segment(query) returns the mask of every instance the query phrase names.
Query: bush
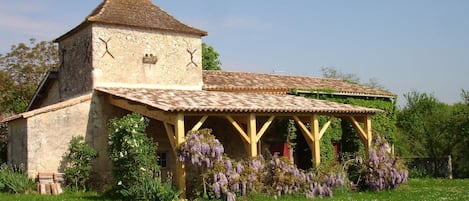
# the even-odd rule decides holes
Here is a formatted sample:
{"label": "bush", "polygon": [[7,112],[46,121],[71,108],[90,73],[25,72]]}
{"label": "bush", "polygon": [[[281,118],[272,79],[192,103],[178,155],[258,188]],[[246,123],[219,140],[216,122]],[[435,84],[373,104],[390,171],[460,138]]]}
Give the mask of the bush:
{"label": "bush", "polygon": [[374,143],[375,147],[370,148],[369,153],[369,157],[366,162],[359,157],[344,165],[348,170],[350,180],[354,182],[353,185],[359,189],[357,190],[368,190],[379,191],[385,189],[391,189],[395,188],[400,184],[406,182],[408,178],[408,171],[403,163],[395,157],[394,157],[388,152],[389,146],[386,141],[379,136],[378,135]]}
{"label": "bush", "polygon": [[89,145],[85,144],[83,136],[76,136],[72,138],[69,144],[67,158],[67,165],[65,169],[65,176],[67,180],[68,184],[72,186],[71,190],[86,190],[87,185],[89,182],[92,169],[92,160],[97,157],[96,151],[92,149]]}
{"label": "bush", "polygon": [[24,193],[28,191],[31,191],[34,187],[34,182],[28,178],[28,177],[21,168],[15,169],[10,168],[5,164],[4,164],[0,166],[0,192],[11,193],[17,194]]}
{"label": "bush", "polygon": [[138,114],[129,114],[120,119],[111,119],[109,129],[109,156],[113,164],[113,176],[117,183],[116,190],[125,200],[171,200],[180,194],[167,182],[162,182],[158,175],[159,168],[156,155],[157,145],[145,135],[145,130],[148,125],[149,120]]}

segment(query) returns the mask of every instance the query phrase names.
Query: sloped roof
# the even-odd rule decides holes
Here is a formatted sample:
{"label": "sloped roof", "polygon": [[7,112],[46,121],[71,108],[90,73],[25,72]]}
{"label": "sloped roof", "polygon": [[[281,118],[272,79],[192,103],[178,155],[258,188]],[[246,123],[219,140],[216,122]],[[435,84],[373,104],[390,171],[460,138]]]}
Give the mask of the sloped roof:
{"label": "sloped roof", "polygon": [[85,95],[69,99],[69,100],[61,102],[51,105],[37,109],[8,117],[0,121],[2,122],[6,122],[21,118],[26,118],[34,116],[41,114],[59,110],[65,108],[85,102],[91,100],[92,96],[92,94],[89,94]]}
{"label": "sloped roof", "polygon": [[375,97],[379,96],[390,97],[395,97],[396,95],[390,92],[373,88],[366,86],[345,81],[336,79],[332,79],[309,77],[299,76],[279,75],[255,73],[239,72],[213,71],[204,71],[203,74],[203,90],[216,91],[235,91],[256,92],[287,93],[293,90],[318,91],[330,91],[335,94],[365,96]]}
{"label": "sloped roof", "polygon": [[90,23],[97,22],[107,24],[120,25],[134,27],[167,31],[171,32],[192,34],[202,36],[206,36],[208,32],[194,28],[183,23],[178,20],[151,2],[151,0],[104,0],[81,24],[69,32],[56,39],[56,41],[60,41]]}
{"label": "sloped roof", "polygon": [[107,88],[99,87],[95,90],[111,95],[147,105],[166,112],[209,112],[222,113],[226,112],[233,113],[315,113],[342,114],[372,114],[381,112],[381,110],[362,107],[320,100],[306,98],[298,96],[282,94],[248,93],[238,93],[211,91],[195,90],[178,90],[156,89],[130,88]]}

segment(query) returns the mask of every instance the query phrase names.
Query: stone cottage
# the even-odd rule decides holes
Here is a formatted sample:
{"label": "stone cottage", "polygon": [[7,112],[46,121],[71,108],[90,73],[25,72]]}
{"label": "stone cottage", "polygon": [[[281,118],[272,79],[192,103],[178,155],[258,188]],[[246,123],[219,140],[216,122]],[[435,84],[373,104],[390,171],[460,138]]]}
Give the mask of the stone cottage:
{"label": "stone cottage", "polygon": [[[173,172],[177,187],[185,189],[185,165],[176,161],[175,149],[183,142],[186,132],[204,127],[211,128],[224,145],[228,153],[234,157],[253,157],[258,155],[262,146],[270,146],[263,138],[264,134],[271,132],[269,128],[275,119],[284,118],[294,119],[305,138],[311,150],[315,165],[320,164],[319,141],[329,125],[332,118],[345,118],[351,121],[366,147],[371,144],[371,115],[380,112],[379,110],[289,95],[292,90],[327,91],[342,96],[359,96],[393,98],[395,94],[339,80],[305,77],[262,74],[240,72],[202,71],[201,39],[207,32],[183,24],[148,0],[105,0],[80,24],[54,41],[59,44],[60,64],[57,70],[49,71],[40,84],[26,112],[7,119],[9,130],[8,163],[12,165],[23,164],[31,177],[35,177],[40,172],[63,172],[63,158],[69,142],[73,136],[83,136],[88,144],[98,151],[99,157],[94,163],[95,179],[103,184],[111,182],[111,163],[107,156],[108,120],[133,112],[139,113],[151,119],[147,132],[159,145],[159,154],[163,172]],[[329,116],[329,121],[323,125],[318,124],[318,116]]]}

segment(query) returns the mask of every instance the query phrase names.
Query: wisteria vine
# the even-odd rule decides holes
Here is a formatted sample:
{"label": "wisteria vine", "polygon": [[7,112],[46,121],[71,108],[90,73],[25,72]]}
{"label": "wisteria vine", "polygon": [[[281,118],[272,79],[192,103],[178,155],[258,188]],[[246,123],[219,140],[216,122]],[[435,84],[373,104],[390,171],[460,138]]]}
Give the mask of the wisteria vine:
{"label": "wisteria vine", "polygon": [[249,160],[237,161],[231,159],[224,154],[224,149],[222,145],[212,134],[210,129],[204,129],[202,130],[189,132],[184,143],[179,147],[178,160],[182,162],[187,162],[199,168],[204,185],[204,189],[212,192],[214,198],[219,198],[223,197],[227,200],[235,200],[237,195],[244,196],[251,192],[264,193],[275,196],[287,194],[303,194],[308,198],[320,197],[327,196],[332,197],[332,188],[345,184],[345,174],[341,173],[336,173],[322,174],[304,171],[299,169],[288,160],[274,156],[267,160],[261,156]]}
{"label": "wisteria vine", "polygon": [[389,144],[383,139],[379,136],[377,136],[374,143],[375,147],[371,148],[368,153],[369,155],[368,160],[363,160],[359,158],[352,160],[352,165],[348,166],[354,166],[354,171],[356,171],[360,178],[352,184],[357,186],[359,190],[370,190],[379,191],[385,189],[392,189],[398,186],[399,184],[407,182],[408,178],[408,170],[400,160],[389,153]]}

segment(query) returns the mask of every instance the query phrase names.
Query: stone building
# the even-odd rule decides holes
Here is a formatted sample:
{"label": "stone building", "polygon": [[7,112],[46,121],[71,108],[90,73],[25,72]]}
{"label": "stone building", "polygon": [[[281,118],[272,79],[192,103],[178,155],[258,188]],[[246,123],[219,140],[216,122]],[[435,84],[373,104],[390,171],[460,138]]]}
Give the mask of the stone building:
{"label": "stone building", "polygon": [[[339,80],[305,77],[262,74],[240,72],[202,71],[201,39],[207,32],[183,24],[148,0],[105,0],[80,24],[54,41],[59,44],[60,64],[57,70],[48,72],[38,88],[26,112],[6,119],[9,129],[8,163],[12,165],[23,164],[31,177],[35,177],[40,172],[63,172],[63,158],[69,142],[73,136],[84,136],[87,143],[97,150],[99,158],[94,161],[95,180],[103,184],[112,182],[111,170],[112,165],[107,156],[108,123],[110,119],[134,112],[147,116],[151,119],[147,132],[159,145],[159,154],[166,160],[162,171],[174,173],[177,186],[182,189],[186,186],[184,165],[176,161],[175,151],[178,144],[182,144],[186,132],[204,127],[211,128],[224,145],[228,154],[238,158],[258,156],[260,147],[270,146],[262,137],[276,119],[287,118],[294,119],[309,145],[316,165],[319,164],[319,140],[331,122],[320,125],[317,116],[327,116],[331,118],[346,118],[352,121],[366,147],[371,144],[371,115],[380,112],[379,110],[289,95],[292,90],[317,90],[344,96],[359,96],[393,98],[395,94]],[[308,122],[312,128],[305,127]]]}

